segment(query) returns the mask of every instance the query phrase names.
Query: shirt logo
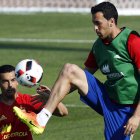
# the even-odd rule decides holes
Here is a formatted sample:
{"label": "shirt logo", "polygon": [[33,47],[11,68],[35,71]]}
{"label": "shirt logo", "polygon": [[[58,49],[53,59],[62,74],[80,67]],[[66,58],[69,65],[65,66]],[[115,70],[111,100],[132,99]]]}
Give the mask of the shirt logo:
{"label": "shirt logo", "polygon": [[118,59],[122,59],[121,58],[119,55],[115,55],[114,58]]}
{"label": "shirt logo", "polygon": [[36,127],[38,127],[31,122],[33,121],[29,121],[29,125],[30,124]]}
{"label": "shirt logo", "polygon": [[49,115],[45,113],[48,118],[49,116]]}
{"label": "shirt logo", "polygon": [[3,115],[0,117],[0,121],[6,120],[7,118],[7,117]]}
{"label": "shirt logo", "polygon": [[105,65],[103,65],[101,69],[101,70],[105,75],[105,73],[109,73],[110,71],[109,65],[107,64]]}

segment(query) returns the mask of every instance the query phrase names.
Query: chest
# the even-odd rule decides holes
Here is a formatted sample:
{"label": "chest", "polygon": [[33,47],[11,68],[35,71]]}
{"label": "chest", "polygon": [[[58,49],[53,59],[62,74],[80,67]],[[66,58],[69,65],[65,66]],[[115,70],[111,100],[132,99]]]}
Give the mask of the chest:
{"label": "chest", "polygon": [[13,125],[17,125],[18,122],[19,124],[19,121],[15,115],[13,111],[13,105],[11,106],[6,105],[2,105],[0,108],[0,127],[1,127],[6,124],[9,125],[9,124]]}
{"label": "chest", "polygon": [[129,69],[129,65],[133,64],[132,63],[132,60],[131,60],[126,46],[124,42],[119,42],[121,43],[113,43],[108,46],[107,46],[103,44],[100,45],[95,47],[94,50],[95,57],[97,62],[98,66],[102,72],[102,73],[106,74],[114,72],[123,71],[123,69],[128,67]]}

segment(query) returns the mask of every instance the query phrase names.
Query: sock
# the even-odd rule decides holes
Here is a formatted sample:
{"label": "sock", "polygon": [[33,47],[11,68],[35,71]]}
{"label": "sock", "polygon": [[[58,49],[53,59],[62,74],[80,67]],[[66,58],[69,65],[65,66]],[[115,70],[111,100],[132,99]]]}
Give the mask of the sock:
{"label": "sock", "polygon": [[52,113],[49,113],[51,112],[46,109],[44,107],[37,115],[37,121],[39,125],[44,127],[45,126],[52,115]]}

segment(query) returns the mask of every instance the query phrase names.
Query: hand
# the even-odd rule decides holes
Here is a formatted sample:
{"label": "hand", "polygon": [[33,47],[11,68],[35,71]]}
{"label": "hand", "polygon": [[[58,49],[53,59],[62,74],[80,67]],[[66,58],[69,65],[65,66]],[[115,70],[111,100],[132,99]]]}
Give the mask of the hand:
{"label": "hand", "polygon": [[34,105],[41,102],[42,103],[40,107],[41,108],[45,105],[49,97],[51,91],[47,86],[41,85],[36,89],[37,93],[38,94],[32,95],[32,97],[31,101],[32,105]]}
{"label": "hand", "polygon": [[46,95],[51,93],[51,91],[47,86],[41,85],[36,89],[36,90],[38,94],[43,95],[41,94],[45,94]]}
{"label": "hand", "polygon": [[128,121],[126,125],[124,126],[125,130],[124,134],[127,135],[131,135],[135,133],[140,123],[140,117],[139,116],[135,116],[133,115]]}

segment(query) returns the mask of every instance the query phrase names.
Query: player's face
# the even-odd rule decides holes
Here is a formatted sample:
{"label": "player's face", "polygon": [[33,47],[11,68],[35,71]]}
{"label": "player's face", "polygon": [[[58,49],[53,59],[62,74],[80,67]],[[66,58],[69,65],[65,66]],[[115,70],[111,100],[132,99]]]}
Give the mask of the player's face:
{"label": "player's face", "polygon": [[15,94],[17,90],[18,82],[17,82],[15,77],[15,73],[13,70],[12,72],[2,73],[0,75],[0,84],[1,90],[3,95],[9,98],[11,98],[15,97]]}
{"label": "player's face", "polygon": [[98,12],[92,15],[92,21],[94,25],[94,27],[96,34],[100,37],[98,38],[105,39],[106,39],[110,37],[111,35],[111,30],[110,26],[111,20],[107,20],[106,17],[105,19],[102,12]]}

